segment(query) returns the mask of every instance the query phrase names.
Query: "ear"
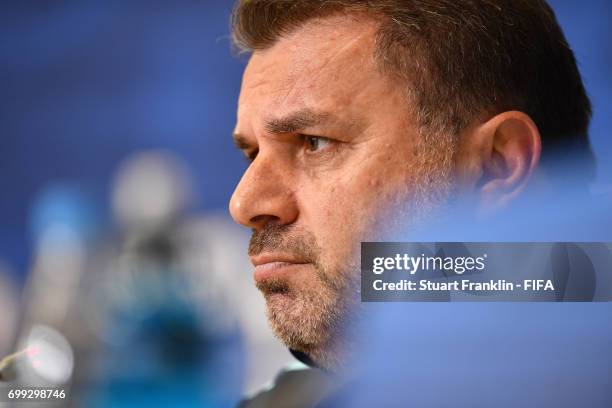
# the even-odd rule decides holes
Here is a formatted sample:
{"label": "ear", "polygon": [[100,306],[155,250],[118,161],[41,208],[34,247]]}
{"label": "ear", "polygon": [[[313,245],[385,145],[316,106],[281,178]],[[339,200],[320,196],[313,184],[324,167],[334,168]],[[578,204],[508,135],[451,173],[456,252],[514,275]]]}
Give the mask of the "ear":
{"label": "ear", "polygon": [[465,185],[474,192],[481,211],[490,212],[502,207],[519,195],[526,185],[533,174],[539,163],[541,150],[541,140],[538,128],[529,116],[524,113],[516,111],[508,111],[497,115],[481,123],[471,127],[461,137],[458,160],[460,183]]}

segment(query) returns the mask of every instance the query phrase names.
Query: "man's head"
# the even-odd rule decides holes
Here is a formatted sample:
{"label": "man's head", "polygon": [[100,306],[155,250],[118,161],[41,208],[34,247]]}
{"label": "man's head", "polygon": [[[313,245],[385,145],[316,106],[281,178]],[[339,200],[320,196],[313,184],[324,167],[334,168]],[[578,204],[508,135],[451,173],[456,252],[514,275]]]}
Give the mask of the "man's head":
{"label": "man's head", "polygon": [[502,206],[522,190],[538,166],[542,149],[545,155],[556,146],[572,145],[586,156],[590,153],[586,132],[591,111],[572,55],[549,7],[539,0],[475,1],[434,0],[376,1],[325,0],[303,1],[269,0],[239,0],[233,18],[234,39],[243,48],[253,51],[244,76],[239,104],[235,140],[251,162],[232,198],[229,208],[235,220],[254,230],[249,251],[254,264],[256,283],[267,299],[269,319],[276,333],[289,347],[305,353],[324,366],[334,366],[344,346],[341,335],[357,302],[359,241],[374,239],[400,221],[404,226],[429,215],[446,203],[455,192],[468,192],[486,206]]}

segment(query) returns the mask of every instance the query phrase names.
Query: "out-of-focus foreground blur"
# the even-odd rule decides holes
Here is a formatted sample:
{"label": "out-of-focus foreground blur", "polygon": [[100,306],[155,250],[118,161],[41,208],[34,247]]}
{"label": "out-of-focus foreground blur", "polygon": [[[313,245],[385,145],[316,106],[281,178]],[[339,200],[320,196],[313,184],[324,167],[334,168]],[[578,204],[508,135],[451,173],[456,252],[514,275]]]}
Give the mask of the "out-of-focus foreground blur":
{"label": "out-of-focus foreground blur", "polygon": [[[14,369],[25,382],[44,385],[71,384],[73,406],[228,406],[265,383],[291,357],[267,329],[263,301],[252,284],[251,269],[246,253],[249,232],[233,225],[227,212],[227,202],[246,165],[230,140],[244,59],[232,55],[228,31],[232,1],[109,1],[79,3],[16,1],[0,4],[0,118],[0,358],[12,352],[27,350]],[[611,157],[612,97],[612,7],[607,0],[551,0],[575,54],[595,110],[590,134],[597,157]],[[600,161],[595,190],[611,190],[612,160]]]}

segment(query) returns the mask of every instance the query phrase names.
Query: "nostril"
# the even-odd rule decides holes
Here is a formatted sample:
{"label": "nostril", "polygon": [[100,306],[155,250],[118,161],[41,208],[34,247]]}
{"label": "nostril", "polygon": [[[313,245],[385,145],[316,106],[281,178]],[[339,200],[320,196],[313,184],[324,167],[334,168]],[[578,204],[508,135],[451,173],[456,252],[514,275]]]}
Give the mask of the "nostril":
{"label": "nostril", "polygon": [[272,215],[265,214],[261,214],[254,217],[252,217],[250,221],[251,225],[258,227],[256,228],[262,227],[271,223],[279,223],[280,220],[279,217]]}

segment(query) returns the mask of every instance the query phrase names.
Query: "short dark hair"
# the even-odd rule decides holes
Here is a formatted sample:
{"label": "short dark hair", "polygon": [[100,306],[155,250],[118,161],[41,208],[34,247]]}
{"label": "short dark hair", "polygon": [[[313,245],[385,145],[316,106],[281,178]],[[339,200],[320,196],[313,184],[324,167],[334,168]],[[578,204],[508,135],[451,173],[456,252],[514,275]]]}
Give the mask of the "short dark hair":
{"label": "short dark hair", "polygon": [[591,179],[594,173],[594,160],[588,137],[591,106],[580,76],[574,56],[552,10],[545,0],[238,0],[231,19],[234,43],[244,50],[257,50],[267,48],[311,19],[339,13],[365,13],[380,20],[377,42],[376,57],[382,69],[407,81],[416,107],[416,116],[420,125],[456,135],[484,112],[493,114],[508,110],[519,110],[529,115],[537,125],[542,137],[542,163],[546,162],[553,154],[563,152],[579,160]]}

